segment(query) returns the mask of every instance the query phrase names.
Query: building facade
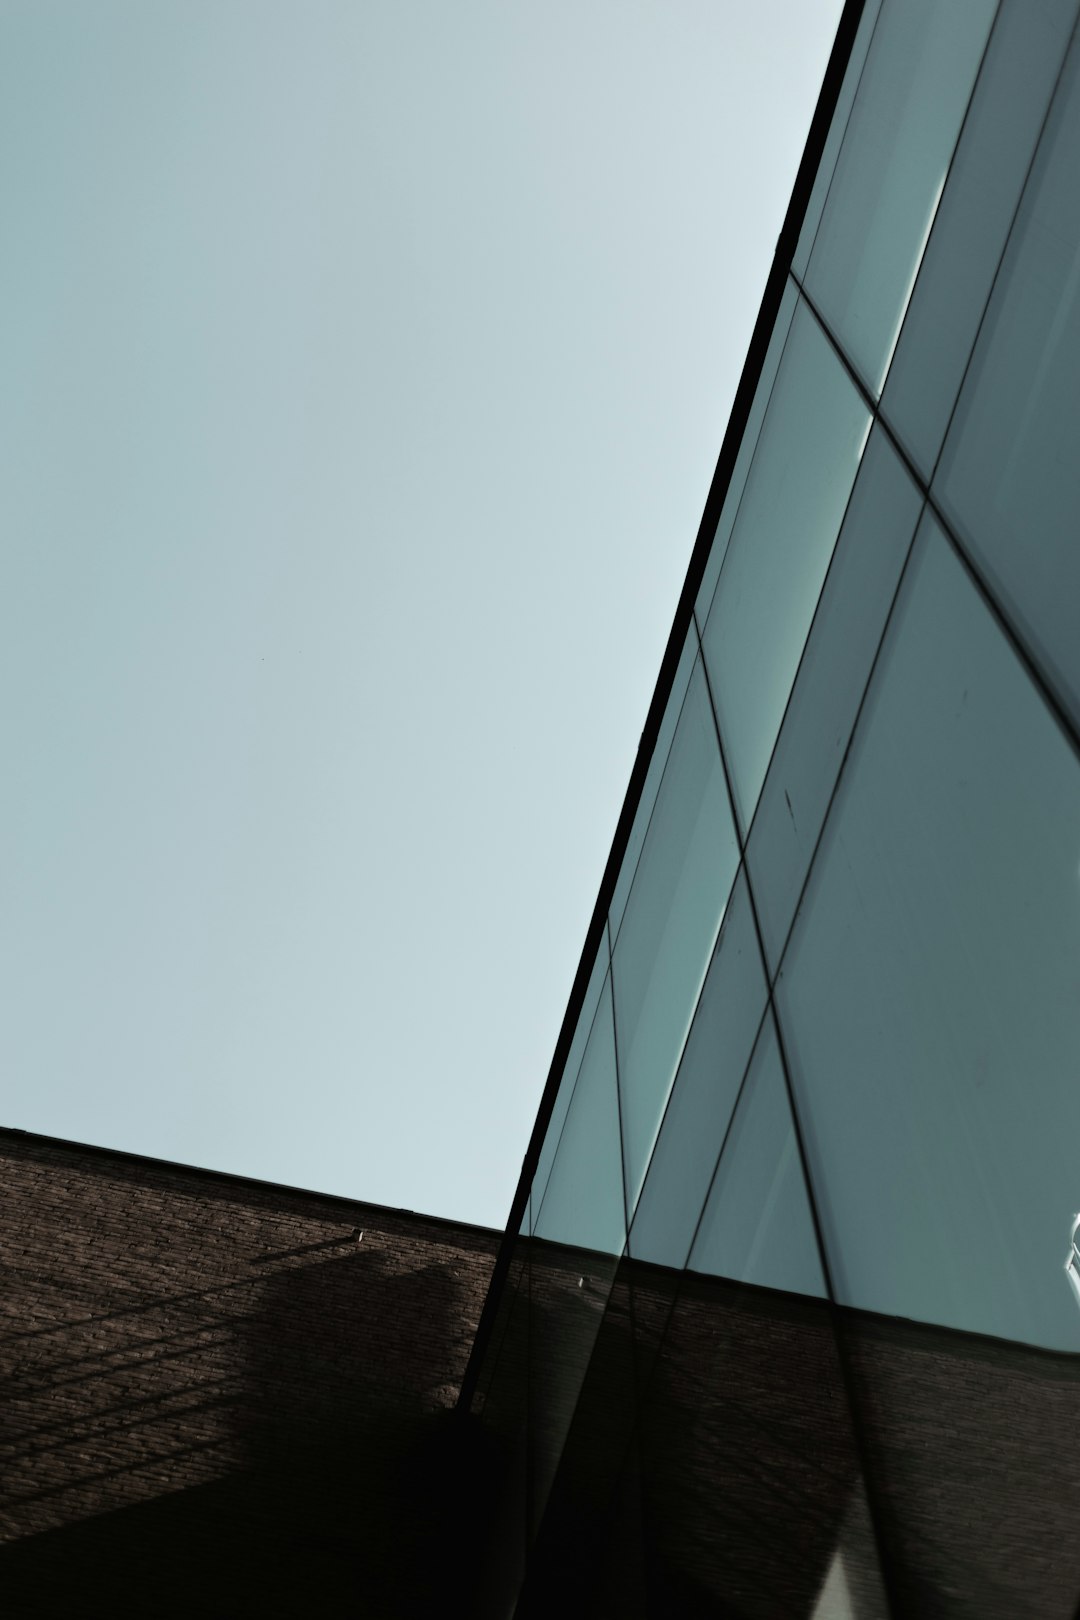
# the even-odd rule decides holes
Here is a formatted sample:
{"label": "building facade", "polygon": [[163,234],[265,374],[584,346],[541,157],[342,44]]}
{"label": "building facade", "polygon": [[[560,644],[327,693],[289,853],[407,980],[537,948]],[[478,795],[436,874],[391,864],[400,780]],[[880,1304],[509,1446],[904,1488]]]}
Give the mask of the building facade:
{"label": "building facade", "polygon": [[0,1604],[4,1614],[469,1616],[471,1620],[725,1620],[1073,1620],[1080,1608],[1080,339],[1080,0],[848,0],[505,1235],[0,1131],[3,1421]]}
{"label": "building facade", "polygon": [[894,1614],[1069,1620],[1080,1604],[1080,1312],[1072,1265],[1080,1186],[1080,50],[1075,0],[871,0],[846,6],[463,1390],[462,1407],[499,1443],[504,1484],[492,1558],[492,1613],[869,1617]]}

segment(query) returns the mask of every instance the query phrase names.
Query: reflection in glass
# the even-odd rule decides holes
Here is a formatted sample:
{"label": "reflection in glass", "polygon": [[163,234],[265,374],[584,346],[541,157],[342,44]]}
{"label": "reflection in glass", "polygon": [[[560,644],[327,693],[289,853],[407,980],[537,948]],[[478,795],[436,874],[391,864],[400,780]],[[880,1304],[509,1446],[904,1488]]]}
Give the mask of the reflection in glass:
{"label": "reflection in glass", "polygon": [[822,331],[802,304],[795,316],[702,641],[742,826],[749,826],[869,431],[870,416]]}
{"label": "reflection in glass", "polygon": [[696,612],[698,619],[703,622],[708,612],[736,519],[760,432],[784,349],[797,301],[797,290],[790,276],[786,281],[777,317],[773,327],[752,403],[728,484],[718,525],[697,597]]}
{"label": "reflection in glass", "polygon": [[1069,1252],[1065,1264],[1065,1268],[1068,1279],[1078,1303],[1080,1305],[1080,1246],[1077,1241],[1077,1233],[1080,1228],[1080,1213],[1073,1218],[1070,1234]]}
{"label": "reflection in glass", "polygon": [[1074,44],[1059,87],[944,450],[933,492],[968,542],[1012,620],[1076,720],[1080,720],[1080,635],[1077,627],[1080,575],[1077,515],[1080,510],[1080,466],[1076,438],[1080,365],[1080,187],[1077,183],[1077,153],[1080,148],[1080,50]]}
{"label": "reflection in glass", "polygon": [[792,258],[792,272],[799,281],[803,278],[833,178],[838,154],[841,148],[868,51],[881,8],[881,0],[866,0],[861,8],[859,21],[846,66],[845,73],[812,187],[800,231],[798,243]]}
{"label": "reflection in glass", "polygon": [[1022,0],[1005,0],[995,23],[889,373],[882,400],[883,413],[926,479],[932,474],[978,330],[1076,14],[1076,0],[1053,0],[1034,6]]}
{"label": "reflection in glass", "polygon": [[610,978],[604,985],[543,1198],[534,1221],[534,1236],[615,1256],[624,1248],[625,1228]]}
{"label": "reflection in glass", "polygon": [[609,923],[611,940],[617,937],[649,822],[651,817],[673,737],[698,652],[697,630],[692,623],[682,650],[666,708],[651,757],[626,848],[609,907]]}
{"label": "reflection in glass", "polygon": [[806,273],[805,286],[873,394],[881,392],[945,183],[949,165],[996,8],[996,0],[964,0],[963,4],[943,5],[940,0],[907,0],[882,7]]}
{"label": "reflection in glass", "polygon": [[776,1289],[822,1297],[827,1295],[790,1107],[772,1013],[766,1017],[688,1262],[690,1269]]}
{"label": "reflection in glass", "polygon": [[1061,1280],[1062,1232],[1080,1196],[1078,1053],[1080,1049],[1080,763],[939,528],[924,519],[778,981],[777,994],[838,1298],[851,1305],[1057,1349],[1080,1351],[1080,1317]]}
{"label": "reflection in glass", "polygon": [[775,972],[832,794],[919,515],[922,498],[880,427],[875,426],[869,439],[750,834],[747,858],[770,971]]}
{"label": "reflection in glass", "polygon": [[[846,1590],[857,1603],[856,1620],[881,1620],[890,1612],[875,1576],[875,1551],[864,1508],[859,1460],[828,1301],[817,1297],[749,1288],[742,1284],[688,1270],[682,1282],[639,1409],[644,1517],[650,1558],[652,1614],[664,1617],[735,1617],[751,1620],[810,1620],[826,1586],[838,1547],[842,1548]],[[670,1273],[642,1267],[641,1292],[647,1291],[653,1276],[665,1283]],[[839,1620],[819,1607],[816,1620]]]}
{"label": "reflection in glass", "polygon": [[709,962],[738,862],[738,849],[701,659],[697,660],[612,958],[628,1206],[633,1210]]}
{"label": "reflection in glass", "polygon": [[602,989],[609,970],[608,934],[605,928],[562,1074],[555,1102],[538,1158],[529,1201],[529,1211],[539,1212],[547,1185],[552,1163],[557,1150],[587,1044],[591,1034]]}
{"label": "reflection in glass", "polygon": [[764,1010],[767,992],[745,876],[740,874],[728,905],[720,937],[698,1005],[630,1232],[629,1251],[636,1258],[680,1268],[685,1265],[708,1188]]}
{"label": "reflection in glass", "polygon": [[529,1337],[529,1510],[531,1533],[536,1533],[583,1383],[625,1239],[625,1223],[611,985],[606,978],[539,1213],[535,1216],[530,1258]]}

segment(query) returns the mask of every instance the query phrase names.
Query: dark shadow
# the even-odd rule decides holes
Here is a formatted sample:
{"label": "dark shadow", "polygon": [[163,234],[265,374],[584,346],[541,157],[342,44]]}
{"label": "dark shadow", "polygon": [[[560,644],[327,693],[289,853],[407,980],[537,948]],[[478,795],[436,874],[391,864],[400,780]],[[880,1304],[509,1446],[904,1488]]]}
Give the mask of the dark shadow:
{"label": "dark shadow", "polygon": [[[518,1619],[789,1620],[842,1613],[863,1620],[1071,1620],[1080,1588],[1080,1556],[1073,1531],[1080,1505],[1075,1436],[1080,1429],[1080,1364],[1071,1356],[830,1306],[820,1300],[624,1261],[607,1285],[602,1323],[595,1330],[587,1254],[534,1244],[521,1258],[522,1284],[498,1325],[498,1360],[481,1381],[482,1418],[503,1446],[503,1522],[518,1525],[522,1548],[510,1591],[522,1586]],[[558,1452],[540,1516],[535,1501],[536,1476]]]}
{"label": "dark shadow", "polygon": [[[0,1545],[0,1612],[8,1620],[39,1616],[184,1617],[308,1616],[413,1617],[471,1612],[470,1520],[485,1491],[483,1436],[452,1411],[470,1330],[462,1319],[478,1309],[476,1274],[468,1270],[470,1233],[455,1234],[459,1259],[425,1259],[426,1225],[417,1220],[414,1270],[403,1264],[401,1244],[384,1253],[351,1240],[302,1244],[265,1258],[279,1266],[202,1290],[162,1291],[99,1313],[102,1324],[130,1317],[148,1327],[137,1343],[145,1375],[137,1393],[113,1395],[120,1349],[89,1350],[85,1321],[54,1329],[48,1367],[18,1357],[36,1329],[19,1321],[10,1338],[24,1427],[11,1435],[11,1456],[22,1459],[22,1486],[9,1488],[9,1511],[27,1514],[36,1498],[109,1479],[108,1447],[120,1437],[121,1472],[139,1476],[142,1500]],[[78,1423],[100,1425],[87,1442],[83,1477],[56,1485],[46,1463],[55,1449],[79,1444]],[[78,1417],[79,1392],[99,1377],[103,1360],[110,1375],[108,1405],[85,1403],[90,1419]],[[213,1454],[206,1483],[175,1484],[202,1445]],[[224,1371],[210,1375],[205,1357],[225,1343]],[[476,1234],[476,1254],[492,1255],[493,1237]],[[212,1439],[197,1437],[205,1422],[212,1423]],[[409,1217],[390,1223],[407,1234]],[[168,1367],[167,1386],[153,1385]]]}

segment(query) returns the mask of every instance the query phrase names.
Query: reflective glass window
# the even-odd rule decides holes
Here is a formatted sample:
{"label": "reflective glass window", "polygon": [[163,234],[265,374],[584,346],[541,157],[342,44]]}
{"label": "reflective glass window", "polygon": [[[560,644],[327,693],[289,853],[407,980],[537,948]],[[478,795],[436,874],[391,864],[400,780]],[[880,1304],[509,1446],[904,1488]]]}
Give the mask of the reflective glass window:
{"label": "reflective glass window", "polygon": [[[523,1605],[516,1613],[542,1617],[567,1615],[566,1584],[568,1567],[575,1573],[572,1615],[593,1616],[600,1598],[596,1583],[603,1573],[607,1540],[601,1512],[614,1493],[630,1440],[635,1410],[636,1380],[630,1292],[624,1264],[620,1262],[601,1314],[589,1301],[589,1279],[571,1275],[572,1286],[560,1302],[563,1325],[580,1344],[579,1334],[587,1333],[591,1341],[587,1365],[575,1388],[572,1408],[558,1402],[569,1418],[561,1434],[556,1467],[532,1558]],[[539,1371],[546,1393],[556,1391],[557,1362],[565,1357],[565,1337],[546,1345],[551,1354]],[[619,1608],[618,1617],[636,1612]]]}
{"label": "reflective glass window", "polygon": [[668,701],[653,751],[609,909],[609,921],[612,940],[617,936],[666,763],[675,729],[699,648],[696,628],[691,624],[676,671]]}
{"label": "reflective glass window", "polygon": [[921,509],[922,497],[880,427],[873,428],[868,443],[751,830],[747,858],[770,970],[775,971],[841,765]]}
{"label": "reflective glass window", "polygon": [[716,533],[697,598],[696,612],[702,623],[708,612],[742,498],[764,418],[783,353],[797,301],[796,285],[788,277],[774,325],[727,489]]}
{"label": "reflective glass window", "polygon": [[925,478],[932,474],[1017,206],[1076,13],[1075,0],[1004,0],[997,18],[904,323],[883,395],[882,411]]}
{"label": "reflective glass window", "polygon": [[886,1552],[893,1609],[869,1608],[866,1613],[919,1617],[930,1614],[965,1620],[1075,1620],[1080,1583],[1080,1549],[1075,1531],[1080,1513],[1080,1478],[1075,1461],[1080,1392],[1074,1359],[1019,1345],[988,1342],[845,1310],[837,1315],[850,1391],[856,1409],[868,1481],[877,1507],[877,1528]]}
{"label": "reflective glass window", "polygon": [[[690,1620],[882,1620],[891,1612],[876,1575],[873,1533],[865,1509],[858,1451],[828,1302],[819,1297],[757,1289],[719,1277],[686,1271],[638,1410],[644,1520],[649,1539],[650,1616]],[[671,1274],[649,1268],[662,1282]],[[926,1614],[913,1605],[904,1616]]]}
{"label": "reflective glass window", "polygon": [[531,1536],[537,1531],[579,1397],[625,1241],[625,1223],[611,985],[605,980],[539,1213],[534,1216],[534,1236],[530,1249],[528,1354],[529,1516]]}
{"label": "reflective glass window", "polygon": [[1080,1045],[1080,763],[938,525],[924,518],[777,982],[777,996],[838,1298],[871,1310],[1064,1350],[1080,1350],[1080,1310],[1064,1269],[1073,1217],[1080,1208],[1080,1087],[1076,1080]]}
{"label": "reflective glass window", "polygon": [[745,876],[740,875],[732,894],[631,1227],[628,1252],[634,1257],[678,1268],[684,1267],[764,1009],[767,992]]}
{"label": "reflective glass window", "polygon": [[539,1211],[534,1217],[534,1236],[556,1242],[618,1256],[625,1244],[625,1226],[610,978],[604,984]]}
{"label": "reflective glass window", "polygon": [[699,659],[691,680],[612,959],[628,1204],[633,1210],[716,939],[738,861],[738,848],[704,673]]}
{"label": "reflective glass window", "polygon": [[534,1174],[527,1213],[539,1211],[577,1080],[585,1050],[591,1034],[602,989],[609,970],[608,934],[606,928],[596,957],[572,1042],[568,1053],[556,1098]]}
{"label": "reflective glass window", "polygon": [[797,278],[803,278],[835,171],[837,156],[841,148],[868,50],[881,8],[881,0],[865,0],[834,113],[818,165],[800,232],[799,240],[792,259],[792,270]]}
{"label": "reflective glass window", "polygon": [[770,1012],[762,1028],[688,1262],[690,1269],[775,1289],[821,1297],[827,1295],[773,1019]]}
{"label": "reflective glass window", "polygon": [[942,4],[940,0],[895,0],[882,6],[803,283],[872,392],[879,393],[884,381],[944,186],[951,158],[995,12],[996,0],[966,0],[961,4]]}
{"label": "reflective glass window", "polygon": [[796,312],[702,641],[742,826],[748,826],[758,797],[870,427],[870,415],[813,316],[802,303]]}
{"label": "reflective glass window", "polygon": [[1074,716],[1080,719],[1080,640],[1076,607],[1080,599],[1080,549],[1076,522],[1080,509],[1080,457],[1077,453],[1076,423],[1080,400],[1080,186],[1077,181],[1080,140],[1080,49],[1073,47],[1053,104],[942,457],[933,493],[966,539],[1010,617]]}

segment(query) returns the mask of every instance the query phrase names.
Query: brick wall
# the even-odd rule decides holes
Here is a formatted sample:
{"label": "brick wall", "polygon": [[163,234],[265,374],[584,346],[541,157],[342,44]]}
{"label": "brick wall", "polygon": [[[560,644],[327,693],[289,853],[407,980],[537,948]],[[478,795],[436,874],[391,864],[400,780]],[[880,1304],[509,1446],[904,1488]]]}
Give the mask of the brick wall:
{"label": "brick wall", "polygon": [[520,1243],[510,1277],[520,1285],[500,1316],[476,1404],[484,1424],[503,1441],[502,1544],[517,1534],[517,1562],[506,1564],[502,1594],[515,1592],[526,1566],[525,1527],[531,1513],[535,1533],[518,1620],[639,1620],[795,1620],[839,1615],[874,1620],[1073,1620],[1080,1611],[1080,1466],[1080,1358],[835,1307],[821,1301],[632,1262],[619,1263],[542,1242]]}
{"label": "brick wall", "polygon": [[471,1454],[451,1412],[490,1276],[499,1233],[0,1131],[0,1376],[5,1391],[0,1439],[0,1611],[7,1617],[42,1614],[401,1615],[436,1613],[470,1572],[455,1514],[464,1511]]}

